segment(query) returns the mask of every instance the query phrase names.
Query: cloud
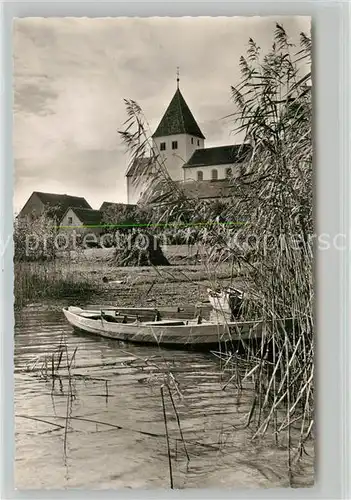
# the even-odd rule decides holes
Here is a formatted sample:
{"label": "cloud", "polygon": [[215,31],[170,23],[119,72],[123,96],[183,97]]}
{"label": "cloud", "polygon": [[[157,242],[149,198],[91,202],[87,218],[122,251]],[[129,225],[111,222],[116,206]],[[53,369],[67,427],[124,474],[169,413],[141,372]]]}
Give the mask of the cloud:
{"label": "cloud", "polygon": [[221,119],[233,111],[233,105],[230,99],[230,86],[237,83],[239,78],[238,59],[245,51],[249,37],[253,37],[266,52],[272,43],[275,20],[280,21],[296,43],[300,31],[309,31],[309,18],[208,18],[113,18],[99,19],[77,18],[28,18],[15,20],[13,31],[14,57],[14,116],[15,208],[19,210],[33,190],[65,192],[85,196],[95,208],[104,200],[126,201],[125,174],[128,160],[117,132],[126,118],[123,98],[132,98],[140,104],[152,128],[157,126],[175,91],[176,66],[180,66],[182,92],[206,137],[208,146],[231,143],[233,122]]}

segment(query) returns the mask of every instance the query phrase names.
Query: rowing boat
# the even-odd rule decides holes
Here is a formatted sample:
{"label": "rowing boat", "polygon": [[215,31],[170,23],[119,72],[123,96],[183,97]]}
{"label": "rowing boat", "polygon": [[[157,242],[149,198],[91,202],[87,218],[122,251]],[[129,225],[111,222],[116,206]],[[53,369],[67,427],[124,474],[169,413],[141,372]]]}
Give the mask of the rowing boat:
{"label": "rowing boat", "polygon": [[127,315],[129,317],[140,317],[144,319],[154,319],[159,312],[157,308],[141,307],[137,308],[133,307],[116,307],[106,305],[108,306],[92,306],[85,309],[78,307],[74,306],[70,306],[69,309],[71,312],[79,314],[86,317],[94,317],[103,315],[105,316],[114,317]]}
{"label": "rowing boat", "polygon": [[208,321],[200,318],[188,319],[155,319],[151,321],[143,319],[137,315],[104,313],[102,310],[98,315],[93,311],[89,311],[76,307],[67,307],[62,310],[67,320],[74,328],[84,332],[116,340],[161,345],[214,345],[220,343],[256,338],[262,336],[263,326],[262,321],[250,321],[220,322]]}

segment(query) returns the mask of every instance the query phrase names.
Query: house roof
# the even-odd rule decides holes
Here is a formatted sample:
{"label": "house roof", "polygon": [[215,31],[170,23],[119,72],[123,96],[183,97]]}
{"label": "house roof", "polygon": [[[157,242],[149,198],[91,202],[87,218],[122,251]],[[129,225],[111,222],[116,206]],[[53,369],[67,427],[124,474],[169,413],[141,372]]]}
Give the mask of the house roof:
{"label": "house roof", "polygon": [[60,194],[39,192],[34,191],[31,196],[36,195],[47,208],[52,210],[56,216],[60,219],[64,214],[69,207],[79,207],[84,208],[91,209],[91,207],[87,201],[82,197],[78,197],[65,194]]}
{"label": "house roof", "polygon": [[179,182],[180,186],[184,193],[187,198],[207,199],[218,198],[224,198],[232,196],[231,182],[226,179],[222,179],[220,180],[212,181],[212,180]]}
{"label": "house roof", "polygon": [[136,174],[141,175],[145,172],[149,165],[150,165],[151,159],[150,157],[145,157],[143,158],[135,159],[130,165],[126,173],[126,177],[132,177],[136,175]]}
{"label": "house roof", "polygon": [[82,223],[83,225],[88,226],[93,226],[100,225],[102,220],[102,215],[100,210],[96,210],[89,208],[72,207],[68,207],[68,208],[62,218],[66,215],[69,210],[72,210]]}
{"label": "house roof", "polygon": [[204,136],[201,131],[178,87],[166,111],[153,136],[154,137],[160,137],[179,134],[187,134],[204,139]]}
{"label": "house roof", "polygon": [[[185,197],[191,199],[219,199],[232,197],[233,192],[232,189],[232,185],[229,179],[196,181],[192,180],[186,181],[176,181],[175,183],[182,191]],[[169,203],[171,199],[169,191],[167,193],[167,186],[164,186],[161,181],[160,183],[151,185],[145,193],[141,201],[142,203],[145,202],[152,204],[165,204]]]}
{"label": "house roof", "polygon": [[111,202],[105,202],[107,201],[103,202],[99,210],[102,212],[103,211],[107,210],[112,207],[114,207],[122,209],[128,207],[135,207],[138,205],[121,203]]}
{"label": "house roof", "polygon": [[241,163],[246,159],[251,150],[251,146],[248,144],[240,144],[238,145],[231,145],[208,148],[198,149],[194,152],[190,159],[183,166],[183,168],[202,167],[226,164]]}

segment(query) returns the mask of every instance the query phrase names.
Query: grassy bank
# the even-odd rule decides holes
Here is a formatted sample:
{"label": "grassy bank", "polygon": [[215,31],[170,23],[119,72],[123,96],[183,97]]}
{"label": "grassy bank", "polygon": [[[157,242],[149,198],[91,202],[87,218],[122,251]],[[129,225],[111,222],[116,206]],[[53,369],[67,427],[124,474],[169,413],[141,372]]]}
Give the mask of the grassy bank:
{"label": "grassy bank", "polygon": [[[82,258],[74,262],[68,259],[61,259],[56,262],[26,263],[15,263],[15,305],[17,309],[31,302],[40,302],[61,299],[81,304],[94,301],[98,303],[127,306],[146,306],[151,303],[157,306],[178,305],[176,306],[194,305],[200,301],[207,299],[207,286],[213,286],[217,283],[229,283],[233,277],[229,264],[222,264],[214,269],[209,273],[205,265],[183,265],[162,267],[116,267],[103,260],[89,260]],[[107,278],[107,282],[103,282],[103,278]]]}

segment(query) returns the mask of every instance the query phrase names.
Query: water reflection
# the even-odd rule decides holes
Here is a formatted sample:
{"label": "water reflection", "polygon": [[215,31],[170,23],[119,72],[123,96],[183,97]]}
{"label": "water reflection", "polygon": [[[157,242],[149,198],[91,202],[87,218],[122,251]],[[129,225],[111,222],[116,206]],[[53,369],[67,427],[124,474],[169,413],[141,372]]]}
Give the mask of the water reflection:
{"label": "water reflection", "polygon": [[[16,316],[15,351],[16,474],[16,487],[21,488],[169,488],[169,474],[165,430],[160,393],[160,385],[166,377],[172,388],[172,393],[190,461],[187,458],[172,401],[165,390],[165,401],[170,441],[174,484],[175,488],[212,487],[264,487],[283,486],[288,484],[285,452],[275,449],[268,440],[260,444],[252,443],[250,429],[233,429],[244,422],[251,403],[252,393],[250,388],[245,389],[239,399],[233,387],[222,390],[223,384],[216,360],[210,353],[193,352],[127,344],[73,333],[61,312],[27,311]],[[68,360],[77,348],[72,368],[73,377],[71,381],[63,369],[60,379],[45,378],[44,362],[59,345],[67,345]],[[299,480],[301,485],[311,481],[313,460],[304,468]],[[52,368],[47,360],[47,375]]]}

